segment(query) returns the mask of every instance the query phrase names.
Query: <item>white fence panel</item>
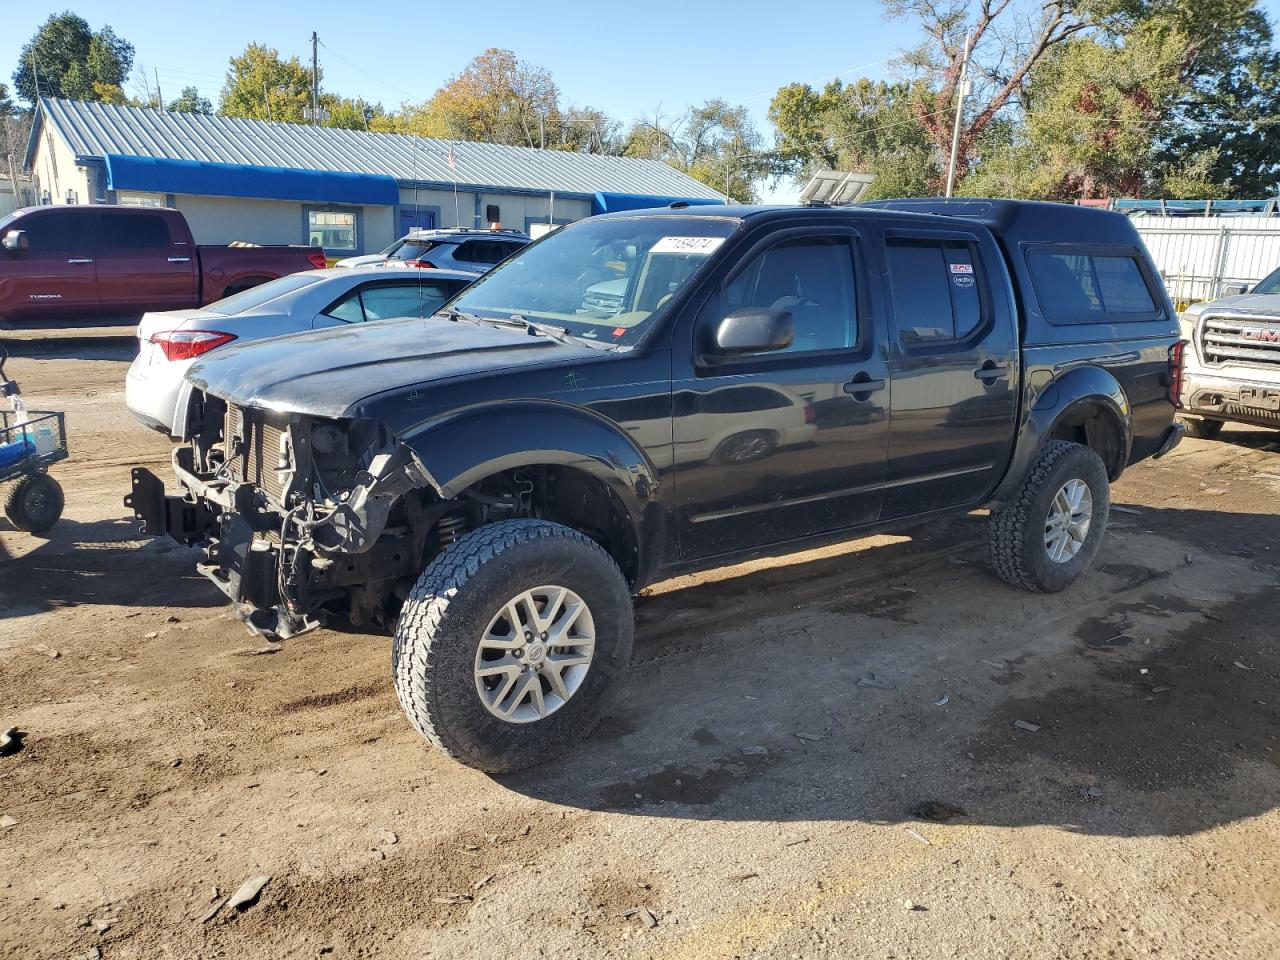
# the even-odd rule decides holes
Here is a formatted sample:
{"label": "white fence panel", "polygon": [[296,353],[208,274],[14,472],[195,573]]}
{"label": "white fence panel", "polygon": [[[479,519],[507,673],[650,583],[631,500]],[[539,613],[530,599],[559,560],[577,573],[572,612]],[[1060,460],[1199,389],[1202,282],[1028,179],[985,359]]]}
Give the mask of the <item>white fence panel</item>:
{"label": "white fence panel", "polygon": [[1280,266],[1280,218],[1164,217],[1135,218],[1135,225],[1175,301],[1196,301],[1220,296],[1226,284],[1253,284]]}

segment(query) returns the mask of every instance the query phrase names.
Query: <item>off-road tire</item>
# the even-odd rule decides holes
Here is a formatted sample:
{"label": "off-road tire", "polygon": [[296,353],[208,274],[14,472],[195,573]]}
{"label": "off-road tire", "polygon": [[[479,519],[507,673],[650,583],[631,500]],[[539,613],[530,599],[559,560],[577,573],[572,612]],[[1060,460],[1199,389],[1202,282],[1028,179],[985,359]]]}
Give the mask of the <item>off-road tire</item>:
{"label": "off-road tire", "polygon": [[[1004,506],[992,511],[988,523],[988,546],[991,565],[1000,578],[1011,585],[1036,592],[1057,592],[1068,586],[1085,572],[1098,550],[1106,528],[1110,504],[1108,475],[1104,463],[1094,451],[1080,444],[1053,440],[1046,443],[1028,471],[1018,491]],[[1053,499],[1061,487],[1071,479],[1078,479],[1087,483],[1092,499],[1092,520],[1083,545],[1075,557],[1063,564],[1049,559],[1044,542],[1045,525]]]}
{"label": "off-road tire", "polygon": [[1198,417],[1185,417],[1179,419],[1188,435],[1197,439],[1210,440],[1216,439],[1222,431],[1225,425],[1225,421]]}
{"label": "off-road tire", "polygon": [[[467,534],[434,558],[419,577],[402,609],[392,648],[393,683],[400,702],[412,725],[443,753],[465,764],[489,773],[508,772],[551,760],[593,730],[612,691],[627,669],[632,649],[634,622],[630,590],[618,565],[602,547],[583,534],[559,524],[535,520],[510,520],[487,525]],[[547,583],[567,587],[586,601],[595,624],[596,642],[591,668],[572,697],[551,715],[531,723],[509,723],[489,713],[477,693],[474,672],[476,654],[482,633],[503,604],[522,591]]]}
{"label": "off-road tire", "polygon": [[4,512],[15,528],[30,533],[42,533],[52,528],[61,517],[65,504],[63,489],[56,480],[44,473],[35,473],[24,476],[9,487],[4,498]]}

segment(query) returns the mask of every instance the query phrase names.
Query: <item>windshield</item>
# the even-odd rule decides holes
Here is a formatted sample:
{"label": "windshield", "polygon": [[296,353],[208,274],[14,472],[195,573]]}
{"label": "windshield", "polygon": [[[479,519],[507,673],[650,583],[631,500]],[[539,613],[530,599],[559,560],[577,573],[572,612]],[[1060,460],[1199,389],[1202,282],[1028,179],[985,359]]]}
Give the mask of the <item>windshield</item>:
{"label": "windshield", "polygon": [[521,251],[451,303],[458,310],[489,319],[521,318],[549,323],[575,335],[613,344],[632,344],[642,336],[656,314],[678,293],[741,222],[725,217],[675,217],[665,216],[584,220],[561,229]]}
{"label": "windshield", "polygon": [[227,316],[238,315],[259,307],[273,300],[321,281],[325,277],[314,272],[303,272],[289,275],[258,285],[215,302],[204,308],[206,312]]}
{"label": "windshield", "polygon": [[1250,292],[1257,294],[1280,294],[1280,268],[1270,274],[1258,283]]}

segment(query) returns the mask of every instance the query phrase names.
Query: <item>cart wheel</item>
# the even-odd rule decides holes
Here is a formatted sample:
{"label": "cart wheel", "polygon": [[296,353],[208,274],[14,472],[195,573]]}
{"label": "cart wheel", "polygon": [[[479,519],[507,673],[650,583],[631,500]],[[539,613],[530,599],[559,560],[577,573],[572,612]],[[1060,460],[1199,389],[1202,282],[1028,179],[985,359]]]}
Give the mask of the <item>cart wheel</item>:
{"label": "cart wheel", "polygon": [[63,490],[58,482],[47,474],[38,473],[25,476],[11,486],[5,498],[4,510],[6,515],[18,530],[33,533],[39,533],[50,529],[61,517],[65,502]]}

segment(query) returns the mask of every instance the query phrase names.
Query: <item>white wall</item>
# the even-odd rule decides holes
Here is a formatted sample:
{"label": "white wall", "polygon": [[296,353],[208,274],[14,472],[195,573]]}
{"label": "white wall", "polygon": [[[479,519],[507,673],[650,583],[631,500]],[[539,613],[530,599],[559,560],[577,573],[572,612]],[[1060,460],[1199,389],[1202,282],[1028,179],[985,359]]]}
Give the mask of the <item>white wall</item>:
{"label": "white wall", "polygon": [[[189,195],[174,196],[175,207],[185,215],[197,243],[208,244],[223,244],[240,241],[262,244],[305,244],[309,241],[304,228],[303,211],[305,207],[325,205],[299,202]],[[367,253],[377,252],[391,242],[396,227],[394,208],[389,206],[364,206],[355,208],[362,212],[360,227],[362,250]],[[335,209],[353,209],[344,205],[335,205]],[[332,251],[331,255],[348,255],[340,251]]]}
{"label": "white wall", "polygon": [[[528,196],[497,192],[480,194],[480,222],[476,221],[475,193],[459,190],[456,196],[452,190],[400,189],[400,201],[403,206],[439,207],[440,213],[437,222],[438,227],[488,227],[489,223],[483,219],[487,204],[499,204],[503,227],[524,230],[526,217],[548,217],[551,204],[549,196]],[[580,219],[591,215],[591,203],[585,200],[573,200],[558,196],[553,204],[556,222]]]}
{"label": "white wall", "polygon": [[96,198],[91,195],[90,178],[86,168],[77,167],[74,155],[66,143],[49,126],[44,125],[38,141],[33,161],[32,177],[35,182],[34,199],[37,204],[43,194],[48,193],[54,204],[64,204],[68,189],[74,192],[77,203],[91,203]]}

